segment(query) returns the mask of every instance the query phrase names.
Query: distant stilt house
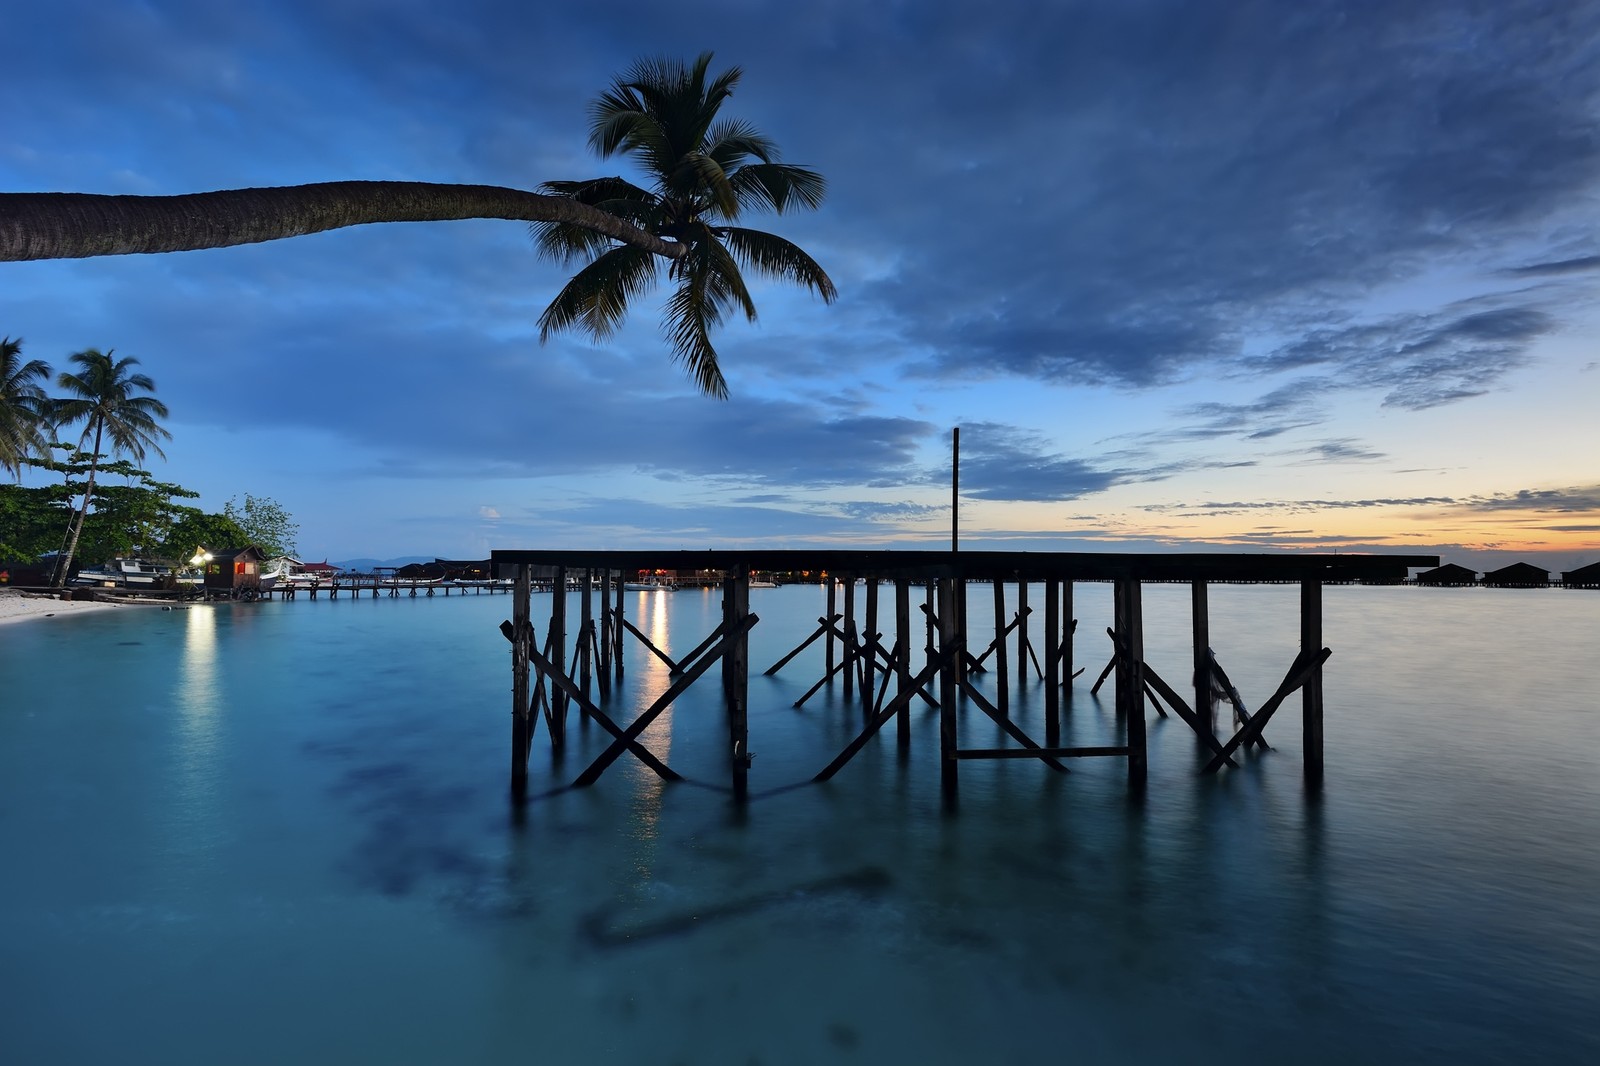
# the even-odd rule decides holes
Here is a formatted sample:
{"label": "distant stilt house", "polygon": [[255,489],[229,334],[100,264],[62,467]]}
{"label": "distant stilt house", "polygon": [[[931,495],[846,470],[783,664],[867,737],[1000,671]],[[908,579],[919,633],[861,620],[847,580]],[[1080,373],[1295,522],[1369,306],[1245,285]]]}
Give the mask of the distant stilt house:
{"label": "distant stilt house", "polygon": [[204,588],[212,595],[227,595],[236,597],[248,593],[252,595],[259,593],[263,553],[256,547],[252,545],[240,548],[210,549],[205,563]]}
{"label": "distant stilt house", "polygon": [[1593,588],[1600,588],[1600,561],[1575,570],[1564,572],[1562,576],[1562,583],[1568,587]]}
{"label": "distant stilt house", "polygon": [[330,581],[342,572],[340,568],[330,564],[325,560],[321,562],[309,562],[300,564],[300,569],[302,573],[324,581]]}
{"label": "distant stilt house", "polygon": [[1418,574],[1415,580],[1418,585],[1438,587],[1454,587],[1471,586],[1477,584],[1477,575],[1474,570],[1455,564],[1446,564]]}
{"label": "distant stilt house", "polygon": [[1485,573],[1481,582],[1486,586],[1504,588],[1529,588],[1546,587],[1549,583],[1549,571],[1526,563],[1516,563],[1503,568]]}

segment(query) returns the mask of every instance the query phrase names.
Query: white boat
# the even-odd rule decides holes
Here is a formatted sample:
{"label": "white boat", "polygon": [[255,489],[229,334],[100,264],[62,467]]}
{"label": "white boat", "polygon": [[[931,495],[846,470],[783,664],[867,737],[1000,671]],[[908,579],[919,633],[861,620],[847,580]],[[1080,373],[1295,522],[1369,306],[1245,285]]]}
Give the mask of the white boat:
{"label": "white boat", "polygon": [[624,589],[631,591],[675,591],[676,585],[669,581],[651,578],[644,581],[624,582]]}
{"label": "white boat", "polygon": [[116,558],[110,562],[97,567],[83,567],[71,581],[71,585],[154,589],[168,587],[177,583],[177,579],[170,567],[137,559]]}

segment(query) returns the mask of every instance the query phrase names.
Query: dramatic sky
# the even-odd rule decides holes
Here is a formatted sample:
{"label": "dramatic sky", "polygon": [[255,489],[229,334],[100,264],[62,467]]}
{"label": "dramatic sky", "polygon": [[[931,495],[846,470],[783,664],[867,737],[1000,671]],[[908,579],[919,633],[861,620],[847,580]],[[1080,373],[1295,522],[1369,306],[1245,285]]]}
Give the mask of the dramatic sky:
{"label": "dramatic sky", "polygon": [[718,339],[732,399],[697,396],[662,340],[655,296],[603,347],[574,335],[539,344],[535,320],[566,274],[535,254],[524,224],[492,221],[370,226],[262,245],[156,256],[0,264],[0,330],[55,367],[87,346],[138,357],[170,407],[173,438],[157,476],[200,490],[208,510],[243,492],[274,497],[296,515],[304,557],[481,556],[494,547],[938,546],[949,542],[951,429],[961,427],[962,546],[1036,550],[1279,549],[1435,551],[1470,566],[1526,558],[1562,570],[1600,557],[1600,5],[1588,0],[1352,3],[735,0],[552,5],[506,2],[56,0],[7,6],[0,18],[0,190],[160,194],[345,179],[395,179],[508,185],[636,171],[588,151],[586,104],[638,57],[714,55],[746,73],[726,112],[750,120],[830,182],[822,210],[748,219],[808,249],[839,285],[832,307],[799,290],[756,284],[759,322],[731,324]]}

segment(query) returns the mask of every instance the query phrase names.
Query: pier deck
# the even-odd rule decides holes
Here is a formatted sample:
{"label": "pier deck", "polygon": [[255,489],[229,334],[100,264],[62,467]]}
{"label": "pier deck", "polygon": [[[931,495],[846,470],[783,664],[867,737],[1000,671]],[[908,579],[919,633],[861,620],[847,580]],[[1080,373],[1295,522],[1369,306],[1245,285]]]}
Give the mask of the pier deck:
{"label": "pier deck", "polygon": [[[751,573],[827,575],[828,606],[811,637],[766,672],[775,673],[815,639],[825,640],[825,676],[799,703],[825,684],[840,682],[848,699],[859,685],[866,725],[816,779],[835,775],[889,720],[899,718],[899,743],[909,743],[909,709],[917,700],[939,709],[941,782],[946,804],[955,805],[959,762],[975,759],[1033,758],[1062,773],[1069,758],[1125,758],[1130,791],[1141,792],[1146,783],[1145,708],[1178,714],[1212,754],[1204,773],[1235,765],[1240,749],[1267,746],[1262,733],[1277,710],[1297,690],[1302,696],[1305,778],[1313,787],[1322,779],[1322,666],[1332,651],[1322,646],[1322,586],[1329,584],[1399,584],[1415,569],[1438,566],[1437,556],[1197,553],[1070,553],[861,550],[561,550],[494,550],[496,574],[513,578],[513,618],[500,626],[511,646],[513,675],[512,792],[524,796],[534,724],[542,711],[552,746],[561,749],[570,704],[611,733],[613,742],[572,784],[587,787],[623,754],[631,754],[669,781],[679,776],[637,742],[644,730],[713,665],[722,662],[733,796],[742,803],[748,794],[748,632],[760,620],[748,610]],[[1207,588],[1211,583],[1290,583],[1300,585],[1300,649],[1272,696],[1250,713],[1211,650]],[[1079,671],[1073,669],[1072,587],[1078,582],[1110,582],[1114,587],[1113,653],[1094,689],[1114,674],[1116,715],[1124,728],[1125,743],[1091,748],[1061,747],[1059,735],[1061,691]],[[654,647],[623,615],[622,575],[641,572],[720,573],[724,589],[722,621],[693,652],[676,662]],[[1194,643],[1193,704],[1144,662],[1141,586],[1153,582],[1190,584]],[[676,680],[626,728],[611,720],[591,698],[591,682],[599,679],[601,702],[622,678],[623,637],[630,633],[668,663]],[[580,579],[582,618],[568,668],[566,597],[554,596],[542,645],[529,616],[533,567],[554,568],[558,588],[572,575]],[[1011,720],[1008,695],[1012,639],[1019,673],[1031,661],[1046,683],[1045,735],[1041,744]],[[963,706],[992,718],[1016,744],[1004,748],[964,749],[957,745],[956,715]],[[994,638],[969,632],[966,615],[968,583],[992,584],[995,599]],[[1029,637],[1028,585],[1045,585],[1043,656]],[[1219,696],[1232,704],[1238,727],[1231,737],[1217,737],[1212,708]],[[884,583],[893,587],[892,642],[879,632],[878,593]],[[972,684],[972,675],[994,670],[993,700]],[[859,627],[854,599],[857,579],[864,579],[865,615]],[[910,604],[913,585],[923,591],[922,617],[914,622]],[[1008,615],[1004,590],[1015,585],[1015,614]],[[592,601],[595,590],[601,607],[597,625]]]}

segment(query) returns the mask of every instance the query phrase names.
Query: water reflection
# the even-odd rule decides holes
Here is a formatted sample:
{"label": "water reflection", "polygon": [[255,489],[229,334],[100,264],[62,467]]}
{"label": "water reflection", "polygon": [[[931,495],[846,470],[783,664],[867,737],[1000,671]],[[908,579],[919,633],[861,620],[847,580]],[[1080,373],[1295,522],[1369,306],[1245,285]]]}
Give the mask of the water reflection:
{"label": "water reflection", "polygon": [[[652,870],[657,860],[656,847],[665,781],[636,758],[625,756],[626,775],[632,786],[633,800],[629,834],[639,846],[634,858],[634,872],[640,889],[652,879]],[[673,655],[668,620],[669,592],[641,592],[636,599],[640,627],[653,645],[669,656]],[[636,694],[629,719],[634,721],[672,682],[671,670],[656,655],[643,654],[642,682],[629,690]],[[639,742],[670,766],[673,708],[669,705],[639,738]]]}
{"label": "water reflection", "polygon": [[176,751],[178,798],[177,814],[180,821],[180,832],[192,841],[199,839],[203,825],[214,819],[218,775],[221,693],[218,665],[217,611],[209,607],[194,607],[184,612],[183,648],[178,659],[175,692],[177,747]]}

